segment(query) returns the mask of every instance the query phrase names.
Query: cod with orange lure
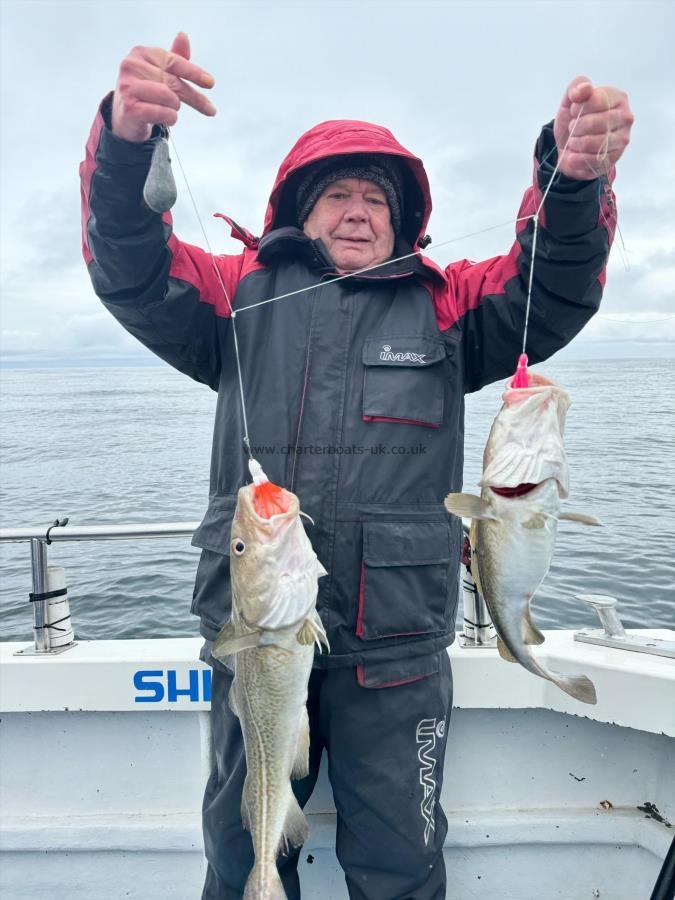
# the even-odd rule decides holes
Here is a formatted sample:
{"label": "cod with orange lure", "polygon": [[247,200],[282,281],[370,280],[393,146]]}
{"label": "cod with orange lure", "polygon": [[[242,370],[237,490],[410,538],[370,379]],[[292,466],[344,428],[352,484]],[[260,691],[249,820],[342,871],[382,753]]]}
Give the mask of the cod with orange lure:
{"label": "cod with orange lure", "polygon": [[308,683],[313,661],[315,644],[328,646],[324,628],[316,610],[318,578],[327,574],[314,552],[302,525],[298,499],[294,494],[270,482],[257,462],[252,459],[248,465],[254,482],[239,489],[231,535],[230,564],[232,587],[232,618],[221,630],[212,648],[213,657],[232,666],[235,674],[229,695],[229,705],[240,721],[244,741],[247,769],[241,804],[242,822],[251,833],[256,859],[244,890],[244,900],[283,900],[287,898],[276,868],[277,854],[289,845],[302,846],[308,834],[307,822],[291,789],[291,778],[304,778],[309,772],[309,726],[306,706]]}
{"label": "cod with orange lure", "polygon": [[527,357],[522,354],[515,374],[507,383],[502,406],[493,423],[484,452],[480,497],[463,493],[449,494],[445,501],[446,509],[455,515],[471,518],[472,575],[487,604],[498,634],[498,650],[503,659],[519,663],[531,672],[554,683],[569,695],[585,703],[595,704],[597,700],[594,684],[584,675],[565,675],[545,668],[532,653],[532,646],[544,643],[544,636],[531,619],[530,602],[550,568],[559,520],[566,519],[589,525],[601,525],[597,519],[582,514],[560,511],[560,501],[569,495],[569,472],[563,444],[564,420],[571,400],[565,391],[547,378],[527,371]]}

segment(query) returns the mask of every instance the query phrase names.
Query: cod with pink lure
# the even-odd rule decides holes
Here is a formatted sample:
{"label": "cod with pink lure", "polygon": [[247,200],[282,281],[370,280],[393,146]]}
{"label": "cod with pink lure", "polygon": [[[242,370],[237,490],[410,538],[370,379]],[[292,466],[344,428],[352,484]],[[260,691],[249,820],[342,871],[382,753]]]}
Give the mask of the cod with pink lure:
{"label": "cod with pink lure", "polygon": [[571,399],[563,389],[539,374],[528,373],[519,365],[519,371],[507,384],[503,398],[503,405],[493,423],[484,453],[480,497],[467,494],[449,494],[444,503],[450,513],[472,519],[470,534],[472,553],[471,571],[486,602],[498,634],[498,650],[503,659],[519,663],[532,673],[551,681],[572,697],[590,704],[597,702],[594,684],[585,675],[565,675],[545,668],[532,653],[532,646],[544,643],[544,636],[532,620],[530,603],[548,571],[552,560],[559,520],[566,519],[589,525],[601,525],[597,519],[581,514],[560,512],[560,503],[569,493],[569,471],[563,445],[565,418]]}
{"label": "cod with pink lure", "polygon": [[286,896],[276,866],[277,854],[289,846],[302,846],[308,834],[307,821],[292,791],[291,778],[304,778],[309,772],[309,725],[306,705],[308,684],[314,656],[314,644],[329,646],[316,607],[318,578],[327,573],[315,555],[301,521],[298,497],[268,480],[257,461],[248,463],[254,483],[240,488],[231,532],[230,563],[233,602],[231,619],[222,629],[212,648],[213,657],[232,666],[235,673],[229,696],[230,709],[239,717],[244,740],[247,770],[241,805],[242,820],[252,837],[256,861],[244,889],[244,900],[285,900]]}

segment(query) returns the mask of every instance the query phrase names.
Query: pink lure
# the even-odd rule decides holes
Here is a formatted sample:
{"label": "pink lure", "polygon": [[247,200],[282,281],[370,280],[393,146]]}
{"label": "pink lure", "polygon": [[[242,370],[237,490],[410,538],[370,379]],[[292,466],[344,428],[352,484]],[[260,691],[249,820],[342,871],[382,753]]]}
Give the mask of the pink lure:
{"label": "pink lure", "polygon": [[511,385],[512,388],[528,388],[530,385],[530,381],[527,367],[528,365],[528,358],[526,354],[522,353],[519,358],[517,368],[512,380]]}

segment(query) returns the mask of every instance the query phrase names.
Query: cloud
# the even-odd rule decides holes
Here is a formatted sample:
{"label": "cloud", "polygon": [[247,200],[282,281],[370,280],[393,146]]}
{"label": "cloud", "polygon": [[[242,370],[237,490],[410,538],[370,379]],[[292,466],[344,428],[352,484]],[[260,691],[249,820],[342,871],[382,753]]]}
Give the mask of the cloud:
{"label": "cloud", "polygon": [[[51,358],[84,356],[89,357],[107,357],[134,356],[138,354],[140,346],[134,338],[121,328],[106,311],[87,314],[73,314],[66,316],[48,315],[41,319],[39,327],[32,330],[3,329],[0,344],[2,356],[6,358],[47,356]],[[144,350],[140,355],[145,355],[150,351]]]}
{"label": "cloud", "polygon": [[[509,250],[514,225],[467,238],[468,234],[514,218],[531,174],[531,150],[541,124],[553,116],[565,84],[578,72],[629,89],[636,116],[633,143],[620,163],[617,181],[620,221],[631,269],[624,271],[618,250],[613,251],[602,314],[629,317],[638,313],[655,324],[611,322],[598,316],[578,340],[609,343],[673,341],[671,326],[654,320],[674,309],[675,227],[669,225],[675,197],[675,104],[669,91],[675,72],[670,42],[675,19],[673,4],[584,3],[584,28],[575,28],[575,39],[557,44],[547,37],[578,8],[566,2],[532,3],[397,2],[360,4],[147,2],[134,4],[134,16],[119,16],[119,2],[5,2],[0,53],[2,108],[0,187],[3,352],[92,354],[108,349],[147,354],[102,310],[93,293],[80,253],[78,165],[99,100],[113,86],[121,59],[133,45],[167,46],[179,27],[191,35],[194,60],[212,71],[218,81],[212,94],[219,115],[209,120],[184,107],[173,134],[213,251],[233,252],[240,247],[211,213],[222,210],[255,232],[261,229],[268,192],[281,159],[303,130],[321,120],[344,117],[366,119],[387,125],[406,146],[426,160],[434,197],[430,255],[444,265],[456,258],[486,258]],[[184,241],[204,245],[202,232],[175,164],[180,194],[175,210],[176,232]],[[26,114],[26,97],[40,99],[31,116]],[[356,18],[360,40],[355,43],[351,29]],[[439,248],[441,242],[460,237],[458,242]],[[21,71],[21,91],[12,89]]]}

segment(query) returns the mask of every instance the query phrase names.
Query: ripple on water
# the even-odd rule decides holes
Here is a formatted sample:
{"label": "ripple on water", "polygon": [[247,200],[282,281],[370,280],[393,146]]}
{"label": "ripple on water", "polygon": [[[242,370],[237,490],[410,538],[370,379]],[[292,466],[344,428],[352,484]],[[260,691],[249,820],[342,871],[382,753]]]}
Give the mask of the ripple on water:
{"label": "ripple on water", "polygon": [[[200,520],[206,507],[215,394],[166,367],[142,369],[12,370],[2,373],[2,526],[47,524],[66,514],[77,524]],[[566,443],[571,469],[571,495],[564,508],[598,515],[605,527],[598,530],[561,522],[553,564],[534,602],[536,622],[543,628],[567,628],[595,624],[595,613],[573,597],[579,593],[605,593],[617,596],[626,626],[675,627],[675,515],[672,508],[673,461],[675,456],[671,410],[653,398],[675,396],[675,360],[616,360],[579,363],[551,363],[538,367],[567,389],[573,400],[567,419]],[[199,627],[189,610],[199,553],[185,538],[165,541],[118,541],[52,545],[49,561],[66,566],[75,630],[80,639],[196,635]],[[3,639],[31,639],[29,551],[26,545],[0,545]],[[465,490],[476,491],[484,442],[500,404],[502,385],[492,385],[466,399]]]}

